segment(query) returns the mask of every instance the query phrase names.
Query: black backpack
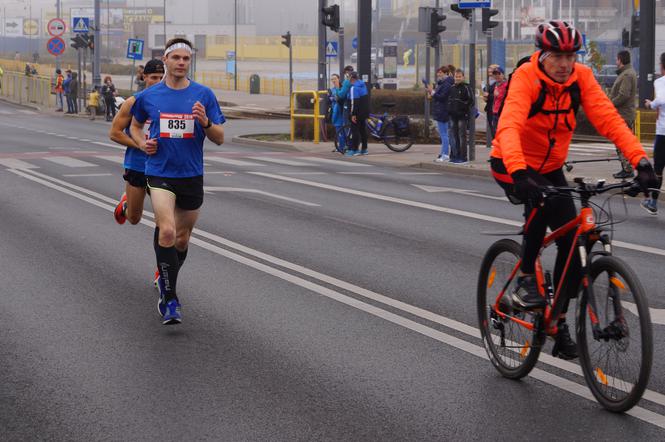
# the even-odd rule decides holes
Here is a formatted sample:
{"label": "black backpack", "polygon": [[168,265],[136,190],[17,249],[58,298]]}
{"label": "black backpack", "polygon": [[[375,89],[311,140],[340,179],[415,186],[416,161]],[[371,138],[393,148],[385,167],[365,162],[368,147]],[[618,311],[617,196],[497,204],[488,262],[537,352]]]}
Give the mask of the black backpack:
{"label": "black backpack", "polygon": [[[531,106],[528,117],[530,119],[540,112],[548,115],[555,114],[567,114],[572,110],[576,117],[581,101],[581,94],[579,86],[577,82],[573,82],[566,90],[570,95],[571,99],[571,106],[567,109],[551,110],[543,109],[547,94],[546,83],[542,80],[540,80],[541,86],[537,99]],[[504,99],[499,109],[497,117],[500,117],[509,93],[510,83],[515,72],[514,70],[509,77]],[[522,66],[524,59],[519,61],[517,67]],[[572,128],[568,124],[567,120],[565,120],[568,127],[572,132]]]}

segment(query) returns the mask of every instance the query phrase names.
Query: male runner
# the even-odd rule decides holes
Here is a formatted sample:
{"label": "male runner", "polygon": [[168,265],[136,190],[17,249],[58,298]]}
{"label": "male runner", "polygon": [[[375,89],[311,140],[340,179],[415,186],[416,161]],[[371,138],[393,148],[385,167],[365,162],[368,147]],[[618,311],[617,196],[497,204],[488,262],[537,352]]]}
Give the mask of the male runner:
{"label": "male runner", "polygon": [[[124,160],[125,173],[123,177],[126,182],[125,191],[114,212],[114,218],[118,224],[124,224],[127,219],[133,225],[138,223],[142,216],[146,188],[145,167],[146,155],[128,134],[132,118],[131,109],[135,102],[135,96],[131,96],[123,103],[112,124],[109,134],[110,140],[127,147]],[[162,79],[164,74],[164,63],[157,59],[152,59],[145,65],[144,76],[147,88],[159,83]]]}
{"label": "male runner", "polygon": [[[208,88],[187,78],[191,62],[192,44],[184,38],[176,38],[167,42],[163,59],[166,69],[164,81],[138,94],[131,111],[133,115],[130,132],[136,145],[147,154],[145,172],[157,226],[155,230],[154,243],[159,275],[160,295],[158,306],[163,318],[163,324],[177,324],[181,322],[181,307],[176,292],[177,275],[187,255],[189,239],[199,214],[203,199],[203,144],[206,137],[220,146],[224,140],[224,131],[222,125],[225,120],[214,93]],[[151,120],[149,140],[145,139],[143,128],[146,120]]]}

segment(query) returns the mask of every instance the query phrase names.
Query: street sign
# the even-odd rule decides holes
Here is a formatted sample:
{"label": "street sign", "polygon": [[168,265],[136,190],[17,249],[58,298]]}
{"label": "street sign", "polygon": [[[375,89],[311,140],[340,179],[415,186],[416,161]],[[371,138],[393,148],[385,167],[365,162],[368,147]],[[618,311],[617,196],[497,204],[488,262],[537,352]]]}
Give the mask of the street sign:
{"label": "street sign", "polygon": [[227,51],[226,54],[226,73],[229,74],[234,75],[235,73],[236,54],[235,51]]}
{"label": "street sign", "polygon": [[47,41],[47,51],[52,55],[57,57],[63,54],[66,48],[65,42],[62,38],[58,37],[53,37]]}
{"label": "street sign", "polygon": [[90,19],[87,17],[73,17],[72,20],[73,25],[72,26],[72,32],[77,33],[89,33]]}
{"label": "street sign", "polygon": [[352,45],[353,49],[357,49],[358,47],[358,38],[356,37],[355,36],[352,40]]}
{"label": "street sign", "polygon": [[586,55],[587,53],[587,40],[586,35],[584,32],[582,35],[582,46],[578,52],[577,50],[577,54],[580,55]]}
{"label": "street sign", "polygon": [[47,30],[49,34],[53,37],[58,37],[64,34],[66,30],[66,26],[64,20],[58,18],[54,18],[49,21],[47,25]]}
{"label": "street sign", "polygon": [[144,40],[136,39],[128,39],[126,58],[136,60],[143,60],[143,52]]}
{"label": "street sign", "polygon": [[397,79],[397,68],[398,60],[397,56],[398,42],[395,40],[384,40],[383,45],[383,81],[382,81],[384,89],[397,89],[398,80]]}
{"label": "street sign", "polygon": [[459,0],[458,3],[459,8],[463,9],[482,8],[491,8],[491,1],[477,0]]}
{"label": "street sign", "polygon": [[34,19],[24,19],[23,24],[23,34],[27,36],[31,36],[38,35],[39,33],[39,24],[38,20]]}
{"label": "street sign", "polygon": [[326,57],[329,58],[333,58],[338,56],[338,43],[333,41],[329,41],[326,46]]}
{"label": "street sign", "polygon": [[10,37],[19,37],[23,36],[23,18],[6,18],[4,27],[5,31],[5,36]]}

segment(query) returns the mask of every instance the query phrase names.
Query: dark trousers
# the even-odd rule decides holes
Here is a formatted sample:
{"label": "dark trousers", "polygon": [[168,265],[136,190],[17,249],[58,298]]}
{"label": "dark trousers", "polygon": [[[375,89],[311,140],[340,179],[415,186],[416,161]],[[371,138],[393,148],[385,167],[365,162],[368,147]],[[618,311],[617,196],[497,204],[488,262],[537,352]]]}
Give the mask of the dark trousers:
{"label": "dark trousers", "polygon": [[[573,199],[567,196],[547,198],[543,206],[534,208],[530,203],[524,204],[526,222],[535,208],[536,213],[529,223],[525,227],[525,232],[523,236],[521,271],[527,274],[535,274],[535,264],[548,227],[553,231],[560,227],[577,216],[577,211]],[[581,278],[581,265],[579,254],[575,252],[561,290],[562,294],[567,300],[561,313],[567,313],[569,299],[576,296],[576,292]],[[574,240],[575,232],[571,232],[556,240],[557,252],[554,271],[554,285],[558,288],[568,255]],[[507,172],[501,159],[491,158],[491,168],[497,182],[504,190],[509,198],[514,201],[516,197],[512,180]],[[534,169],[528,168],[527,172],[532,179],[542,186],[568,186],[567,182],[561,169],[545,174],[538,174]]]}
{"label": "dark trousers", "polygon": [[367,150],[368,146],[368,137],[366,123],[366,118],[357,117],[356,123],[351,122],[352,150],[359,150],[359,146],[362,146],[362,150]]}
{"label": "dark trousers", "polygon": [[67,94],[67,100],[68,112],[74,113],[78,113],[78,105],[77,101],[76,96],[75,96],[71,94]]}
{"label": "dark trousers", "polygon": [[[619,159],[621,163],[622,170],[628,173],[632,173],[633,172],[633,168],[631,164],[630,163],[621,152],[617,146],[616,151]],[[631,130],[634,128],[634,121],[627,121],[626,123]]]}
{"label": "dark trousers", "polygon": [[467,128],[468,122],[466,118],[458,119],[453,117],[450,119],[451,133],[454,143],[451,143],[451,149],[450,161],[468,161],[467,152],[468,143],[467,136]]}
{"label": "dark trousers", "polygon": [[109,120],[115,117],[116,112],[115,105],[115,101],[113,97],[112,96],[108,97],[105,96],[104,99],[106,111],[106,119]]}
{"label": "dark trousers", "polygon": [[[654,154],[653,158],[654,162],[654,168],[658,181],[658,188],[660,189],[663,180],[662,175],[665,168],[665,135],[657,135],[654,144]],[[652,199],[657,200],[660,192],[652,191]]]}

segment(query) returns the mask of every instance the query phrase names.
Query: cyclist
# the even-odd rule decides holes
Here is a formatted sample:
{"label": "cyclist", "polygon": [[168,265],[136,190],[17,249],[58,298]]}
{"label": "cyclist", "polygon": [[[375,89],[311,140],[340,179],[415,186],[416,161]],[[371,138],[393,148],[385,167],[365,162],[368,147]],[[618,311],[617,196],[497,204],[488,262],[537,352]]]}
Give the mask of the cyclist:
{"label": "cyclist", "polygon": [[[187,255],[189,240],[203,202],[203,145],[206,137],[220,146],[224,140],[224,130],[222,126],[225,120],[213,91],[187,78],[190,69],[193,51],[192,44],[184,38],[175,38],[167,42],[163,58],[166,68],[164,81],[138,94],[131,111],[133,115],[130,131],[133,140],[147,155],[145,173],[156,221],[154,245],[159,275],[160,296],[158,306],[165,325],[182,322],[181,307],[176,292],[176,284],[179,271]],[[150,118],[150,138],[146,140],[143,130],[144,124]]]}
{"label": "cyclist", "polygon": [[[133,140],[128,133],[132,118],[131,109],[137,99],[133,95],[124,102],[113,121],[109,134],[110,140],[127,147],[125,154],[124,163],[125,172],[123,178],[126,182],[125,191],[114,212],[114,218],[118,224],[124,224],[127,219],[132,224],[137,224],[142,216],[146,188],[145,167],[146,155]],[[152,59],[145,65],[144,78],[147,87],[153,86],[162,80],[164,73],[164,65],[162,61],[157,59]]]}
{"label": "cyclist", "polygon": [[[493,144],[490,163],[493,175],[513,203],[525,205],[525,225],[523,239],[521,268],[512,297],[513,305],[526,310],[543,309],[547,301],[539,294],[535,274],[535,264],[548,226],[554,230],[577,216],[576,209],[572,198],[542,198],[542,186],[567,186],[562,169],[576,124],[576,105],[582,105],[587,116],[598,132],[615,143],[638,171],[637,180],[644,191],[657,183],[655,174],[640,143],[620,116],[595,79],[590,68],[576,62],[576,53],[582,45],[582,35],[568,23],[561,21],[551,21],[538,26],[536,36],[536,53],[513,74]],[[556,241],[558,250],[554,275],[554,285],[562,284],[561,293],[567,300],[557,323],[558,329],[553,354],[564,359],[577,358],[577,349],[566,324],[565,317],[570,297],[576,296],[580,278],[580,263],[578,254],[573,257],[566,281],[560,281],[574,237],[572,232]],[[531,109],[524,103],[532,103]]]}

